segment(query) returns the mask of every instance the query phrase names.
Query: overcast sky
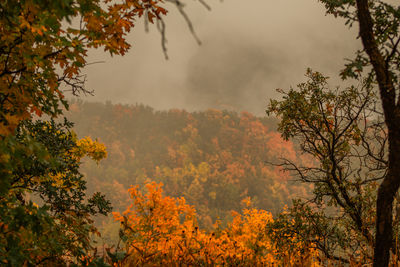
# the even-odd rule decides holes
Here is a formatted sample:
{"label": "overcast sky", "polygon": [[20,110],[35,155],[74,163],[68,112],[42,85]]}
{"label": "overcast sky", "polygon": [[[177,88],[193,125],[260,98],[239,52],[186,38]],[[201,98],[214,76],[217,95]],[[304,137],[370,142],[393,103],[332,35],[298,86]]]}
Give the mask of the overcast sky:
{"label": "overcast sky", "polygon": [[104,101],[109,100],[115,103],[143,103],[158,109],[181,108],[192,110],[212,108],[224,108],[238,111],[247,110],[259,115],[263,114],[269,98],[277,97],[276,88],[286,89],[303,81],[306,68],[310,67],[330,76],[333,86],[338,84],[337,74],[343,65],[345,57],[351,57],[359,45],[359,40],[356,40],[357,29],[349,30],[342,21],[331,16],[325,16],[324,6],[316,0],[226,0],[222,3],[217,0],[207,0],[213,11],[207,11],[196,1],[188,1],[187,11],[203,44],[199,46],[191,35],[182,17],[170,6],[170,11],[166,19],[169,60],[165,60],[160,43],[160,37],[155,27],[145,34],[143,24],[138,24],[128,38],[133,45],[129,53],[123,57],[109,57],[101,51],[90,52],[89,62],[105,61],[105,63],[89,65],[85,70],[88,76],[87,88],[95,90],[95,96],[81,98],[88,101]]}

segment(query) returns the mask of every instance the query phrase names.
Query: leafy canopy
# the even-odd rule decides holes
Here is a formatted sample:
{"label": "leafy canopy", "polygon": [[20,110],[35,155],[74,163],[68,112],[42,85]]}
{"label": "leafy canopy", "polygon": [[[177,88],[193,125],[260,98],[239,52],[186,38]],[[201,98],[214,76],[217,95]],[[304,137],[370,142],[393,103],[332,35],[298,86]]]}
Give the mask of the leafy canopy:
{"label": "leafy canopy", "polygon": [[126,40],[126,35],[134,25],[135,20],[144,15],[152,22],[152,20],[166,14],[166,10],[160,6],[161,0],[126,0],[122,1],[76,0],[57,1],[39,0],[28,0],[10,1],[6,0],[0,3],[0,62],[0,136],[6,136],[12,133],[21,120],[30,118],[33,112],[40,116],[42,113],[54,116],[62,113],[60,104],[67,106],[62,89],[71,91],[75,94],[82,92],[88,92],[84,87],[85,78],[81,73],[82,68],[87,64],[86,59],[88,49],[101,47],[112,55],[124,55],[130,47]]}

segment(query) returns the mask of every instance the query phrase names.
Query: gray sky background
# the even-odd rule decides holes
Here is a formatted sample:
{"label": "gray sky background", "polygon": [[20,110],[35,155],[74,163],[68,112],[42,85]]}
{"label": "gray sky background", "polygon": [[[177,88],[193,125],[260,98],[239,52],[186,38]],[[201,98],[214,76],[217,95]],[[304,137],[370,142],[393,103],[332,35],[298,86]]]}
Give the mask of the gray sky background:
{"label": "gray sky background", "polygon": [[123,57],[109,57],[102,51],[90,51],[89,62],[104,61],[106,63],[89,65],[85,70],[88,79],[87,88],[95,90],[95,96],[80,97],[86,101],[104,101],[109,100],[115,103],[143,103],[158,109],[181,108],[191,110],[198,110],[210,108],[224,108],[239,111],[246,110],[262,116],[269,98],[278,96],[275,89],[280,88],[286,89],[303,81],[307,66],[319,71],[331,77],[332,86],[341,83],[337,76],[344,63],[344,58],[352,57],[355,51],[360,45],[356,39],[357,29],[349,30],[340,19],[325,15],[325,8],[316,0],[226,0],[222,3],[217,0],[207,0],[213,11],[206,11],[198,1],[188,1],[187,12],[191,18],[197,33],[203,44],[199,46],[191,35],[184,20],[171,5],[166,19],[169,60],[165,60],[160,43],[160,37],[155,27],[151,28],[149,33],[145,33],[143,24],[138,23],[128,38],[133,45],[129,53]]}

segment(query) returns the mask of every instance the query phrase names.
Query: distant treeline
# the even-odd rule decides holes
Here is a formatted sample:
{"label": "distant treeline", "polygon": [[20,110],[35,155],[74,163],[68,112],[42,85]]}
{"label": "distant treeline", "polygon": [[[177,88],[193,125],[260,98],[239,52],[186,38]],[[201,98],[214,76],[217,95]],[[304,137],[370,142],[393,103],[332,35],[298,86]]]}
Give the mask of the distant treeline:
{"label": "distant treeline", "polygon": [[175,109],[164,111],[156,111],[152,108],[144,105],[125,105],[106,103],[72,102],[67,117],[76,124],[74,128],[79,137],[89,136],[95,138],[106,145],[109,156],[99,165],[89,162],[82,165],[82,171],[87,175],[89,191],[101,191],[110,199],[116,211],[124,211],[129,204],[128,188],[132,185],[143,186],[147,181],[163,182],[165,194],[174,197],[184,196],[190,205],[195,205],[201,226],[208,228],[219,218],[223,224],[232,219],[230,211],[241,211],[241,201],[249,197],[256,207],[269,211],[273,214],[280,212],[285,205],[290,204],[290,199],[306,195],[310,188],[294,183],[289,173],[283,172],[281,168],[271,164],[283,156],[295,162],[307,160],[297,153],[293,142],[283,140],[275,130],[276,122],[273,118],[256,117],[247,112],[238,113],[228,111],[212,110],[193,112]]}

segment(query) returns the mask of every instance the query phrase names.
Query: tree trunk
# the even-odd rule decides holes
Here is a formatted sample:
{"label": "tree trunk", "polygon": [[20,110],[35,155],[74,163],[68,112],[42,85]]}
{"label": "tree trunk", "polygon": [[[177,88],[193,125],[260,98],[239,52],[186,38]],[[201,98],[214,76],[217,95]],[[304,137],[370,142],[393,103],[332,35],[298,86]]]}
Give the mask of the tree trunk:
{"label": "tree trunk", "polygon": [[388,266],[390,257],[390,250],[393,244],[393,202],[400,185],[400,124],[389,134],[390,141],[389,148],[389,168],[388,173],[378,190],[376,228],[376,234],[374,254],[374,266],[379,267],[384,266]]}
{"label": "tree trunk", "polygon": [[390,258],[390,252],[393,242],[393,204],[395,196],[400,186],[400,110],[398,105],[396,105],[396,93],[392,78],[387,64],[378,47],[373,30],[373,22],[368,5],[368,0],[357,0],[357,13],[360,30],[360,35],[364,48],[368,55],[376,75],[386,123],[388,130],[389,152],[389,159],[388,172],[378,190],[378,195],[376,208],[377,212],[376,223],[376,234],[374,248],[374,267],[381,267],[388,266]]}

